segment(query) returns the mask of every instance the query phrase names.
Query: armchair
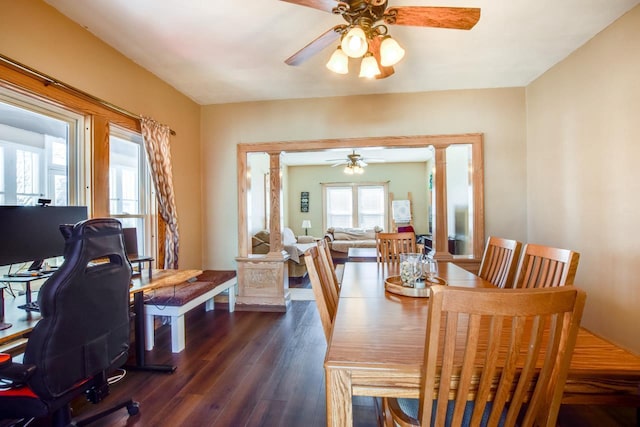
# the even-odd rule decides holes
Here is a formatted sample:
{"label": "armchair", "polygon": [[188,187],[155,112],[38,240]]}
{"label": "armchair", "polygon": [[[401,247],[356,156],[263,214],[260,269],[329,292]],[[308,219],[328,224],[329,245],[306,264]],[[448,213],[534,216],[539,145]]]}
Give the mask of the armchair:
{"label": "armchair", "polygon": [[[283,227],[282,234],[283,248],[288,253],[290,258],[287,262],[288,268],[288,276],[291,278],[301,278],[307,275],[307,271],[303,255],[307,249],[316,245],[316,239],[311,236],[295,236],[292,230],[287,227]],[[270,237],[269,232],[265,230],[261,230],[252,237],[252,254],[267,254],[270,250]]]}
{"label": "armchair", "polygon": [[[0,419],[25,419],[51,416],[52,426],[72,426],[70,402],[83,393],[95,404],[109,393],[107,375],[125,362],[128,356],[130,323],[129,318],[129,288],[132,270],[125,254],[121,223],[114,219],[104,218],[86,220],[73,225],[61,225],[60,229],[65,239],[64,263],[43,285],[38,296],[42,318],[36,325],[27,342],[22,363],[13,362],[8,355],[0,355],[0,377],[11,386],[0,390]],[[138,403],[130,399],[108,410],[72,425],[85,424],[125,406],[131,416],[139,412]]]}

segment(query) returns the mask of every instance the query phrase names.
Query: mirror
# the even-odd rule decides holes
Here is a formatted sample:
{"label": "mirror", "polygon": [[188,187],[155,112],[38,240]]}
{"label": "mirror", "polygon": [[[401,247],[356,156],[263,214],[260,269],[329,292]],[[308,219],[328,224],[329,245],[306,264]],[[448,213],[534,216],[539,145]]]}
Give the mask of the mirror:
{"label": "mirror", "polygon": [[458,144],[447,147],[446,152],[447,166],[446,185],[447,191],[448,239],[453,242],[450,252],[454,255],[473,255],[473,182],[470,175],[472,169],[471,146],[467,144]]}

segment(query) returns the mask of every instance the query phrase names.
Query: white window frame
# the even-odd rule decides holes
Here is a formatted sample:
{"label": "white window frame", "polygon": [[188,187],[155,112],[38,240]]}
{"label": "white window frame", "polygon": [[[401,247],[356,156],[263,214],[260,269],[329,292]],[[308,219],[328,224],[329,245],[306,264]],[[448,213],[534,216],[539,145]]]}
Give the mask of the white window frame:
{"label": "white window frame", "polygon": [[[67,144],[67,166],[65,172],[67,179],[67,205],[77,205],[82,206],[87,205],[88,198],[83,189],[87,188],[86,183],[86,171],[84,167],[86,157],[84,135],[83,129],[85,125],[84,116],[45,101],[27,96],[4,87],[0,87],[0,102],[38,114],[66,122],[68,126]],[[63,170],[60,166],[54,165],[48,160],[49,150],[46,146],[43,150],[36,150],[40,156],[41,161],[48,165],[46,170],[40,170],[40,190],[46,193],[46,198],[50,198],[55,202],[54,184],[53,180],[55,174]],[[0,141],[4,148],[4,162],[14,157],[16,147],[25,147],[21,144]],[[15,189],[15,183],[8,181],[5,175],[4,187],[0,189],[0,203],[5,204],[18,195],[11,195],[11,199],[7,199],[7,187],[12,184]]]}
{"label": "white window frame", "polygon": [[351,189],[352,198],[351,215],[352,228],[362,228],[360,222],[359,201],[359,189],[366,187],[382,187],[384,192],[384,215],[382,227],[385,229],[389,229],[389,199],[388,182],[366,182],[364,183],[328,183],[322,184],[323,225],[323,229],[329,228],[328,208],[327,193],[330,188],[347,188]]}
{"label": "white window frame", "polygon": [[[157,209],[156,196],[149,169],[146,157],[144,145],[141,135],[127,129],[111,124],[109,131],[110,138],[114,137],[139,145],[138,169],[140,172],[138,179],[139,204],[137,213],[110,213],[111,217],[123,220],[132,219],[142,223],[142,230],[138,230],[138,251],[140,255],[152,256],[156,253],[157,247]],[[111,183],[111,164],[109,170],[109,178]],[[111,196],[110,198],[109,209],[111,209]]]}

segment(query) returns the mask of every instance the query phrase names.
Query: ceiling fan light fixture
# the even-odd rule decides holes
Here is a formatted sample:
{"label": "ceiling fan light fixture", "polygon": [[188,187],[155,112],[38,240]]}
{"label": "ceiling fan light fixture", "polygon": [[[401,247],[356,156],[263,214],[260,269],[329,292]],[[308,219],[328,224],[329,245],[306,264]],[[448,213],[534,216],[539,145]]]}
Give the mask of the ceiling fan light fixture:
{"label": "ceiling fan light fixture", "polygon": [[359,77],[368,78],[373,78],[381,73],[376,60],[374,56],[370,52],[362,59],[360,72]]}
{"label": "ceiling fan light fixture", "polygon": [[341,48],[346,55],[353,58],[359,58],[366,54],[368,50],[368,44],[366,35],[363,29],[358,26],[354,26],[343,36],[341,43]]}
{"label": "ceiling fan light fixture", "polygon": [[348,57],[341,48],[340,45],[334,52],[331,56],[329,60],[326,65],[327,68],[332,71],[339,74],[348,74]]}
{"label": "ceiling fan light fixture", "polygon": [[381,65],[386,67],[393,66],[399,62],[403,58],[405,54],[405,50],[393,39],[390,36],[386,36],[383,40],[380,46],[380,61]]}
{"label": "ceiling fan light fixture", "polygon": [[351,165],[347,165],[344,169],[343,171],[345,174],[352,175],[354,174],[354,171]]}

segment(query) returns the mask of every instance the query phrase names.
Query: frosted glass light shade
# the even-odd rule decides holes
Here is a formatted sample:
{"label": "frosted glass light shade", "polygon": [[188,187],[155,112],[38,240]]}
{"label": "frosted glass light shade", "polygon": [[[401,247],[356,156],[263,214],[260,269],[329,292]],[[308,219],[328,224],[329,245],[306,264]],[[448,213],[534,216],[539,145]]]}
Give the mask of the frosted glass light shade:
{"label": "frosted glass light shade", "polygon": [[362,59],[360,72],[359,77],[369,78],[373,78],[381,73],[376,60],[371,54],[368,54]]}
{"label": "frosted glass light shade", "polygon": [[398,63],[405,55],[405,51],[395,40],[390,37],[386,37],[382,42],[380,48],[380,61],[381,65],[385,66],[392,66]]}
{"label": "frosted glass light shade", "polygon": [[326,65],[327,68],[332,71],[339,74],[348,74],[348,57],[339,46],[331,56],[329,60]]}
{"label": "frosted glass light shade", "polygon": [[351,166],[346,166],[343,171],[345,174],[352,175],[354,174],[354,172]]}
{"label": "frosted glass light shade", "polygon": [[363,56],[368,50],[368,45],[367,41],[366,36],[362,28],[356,26],[349,30],[347,34],[343,38],[341,42],[341,47],[343,51],[347,56],[355,58],[359,58]]}

